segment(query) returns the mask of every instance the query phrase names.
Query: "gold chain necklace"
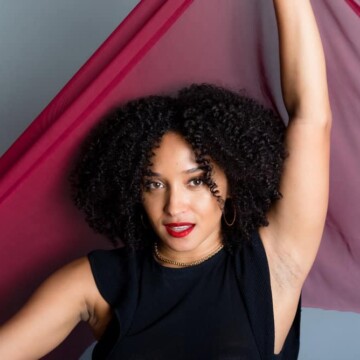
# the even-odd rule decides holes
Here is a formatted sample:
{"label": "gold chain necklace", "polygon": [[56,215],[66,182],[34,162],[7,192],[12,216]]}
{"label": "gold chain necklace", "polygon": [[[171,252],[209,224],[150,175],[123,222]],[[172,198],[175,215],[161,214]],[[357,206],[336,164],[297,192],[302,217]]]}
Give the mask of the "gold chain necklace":
{"label": "gold chain necklace", "polygon": [[180,262],[166,258],[159,253],[157,242],[155,242],[154,245],[154,254],[157,259],[163,262],[181,267],[189,267],[197,265],[202,263],[212,257],[220,251],[224,246],[223,244],[220,244],[218,248],[214,251],[208,255],[198,260],[191,262],[188,263]]}

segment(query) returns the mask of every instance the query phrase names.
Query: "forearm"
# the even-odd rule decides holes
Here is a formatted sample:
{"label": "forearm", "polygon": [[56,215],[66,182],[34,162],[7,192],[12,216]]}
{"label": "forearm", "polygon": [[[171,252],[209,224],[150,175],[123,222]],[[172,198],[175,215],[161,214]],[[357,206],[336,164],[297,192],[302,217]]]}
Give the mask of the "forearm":
{"label": "forearm", "polygon": [[277,19],[279,34],[281,77],[283,96],[286,108],[291,118],[296,118],[315,121],[321,121],[330,119],[331,114],[328,95],[325,60],[320,36],[312,9],[310,0],[273,0]]}
{"label": "forearm", "polygon": [[[58,317],[54,313],[45,311],[40,314],[41,318],[37,318],[25,311],[18,314],[7,323],[0,328],[0,359],[25,360],[37,359],[41,358],[52,350],[62,342],[79,321],[64,321]],[[51,321],[51,324],[47,324]]]}

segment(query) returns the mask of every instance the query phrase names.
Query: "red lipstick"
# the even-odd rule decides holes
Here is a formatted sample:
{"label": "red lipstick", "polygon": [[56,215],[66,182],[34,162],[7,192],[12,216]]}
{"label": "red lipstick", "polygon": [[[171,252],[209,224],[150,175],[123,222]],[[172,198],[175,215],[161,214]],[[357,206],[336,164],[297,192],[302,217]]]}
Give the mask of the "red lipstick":
{"label": "red lipstick", "polygon": [[195,225],[196,224],[188,223],[169,223],[164,225],[169,235],[173,237],[180,238],[187,236],[194,229]]}

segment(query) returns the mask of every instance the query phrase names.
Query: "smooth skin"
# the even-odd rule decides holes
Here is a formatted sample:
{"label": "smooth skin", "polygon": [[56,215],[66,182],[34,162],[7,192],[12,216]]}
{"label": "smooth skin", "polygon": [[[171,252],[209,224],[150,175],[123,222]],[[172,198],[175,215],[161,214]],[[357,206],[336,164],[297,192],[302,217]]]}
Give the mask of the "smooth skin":
{"label": "smooth skin", "polygon": [[[279,30],[283,98],[290,118],[285,144],[290,155],[286,160],[280,188],[283,197],[268,212],[269,226],[259,229],[269,263],[273,299],[275,332],[274,353],[280,352],[294,318],[302,286],[313,263],[321,240],[328,203],[329,173],[329,152],[331,121],[331,112],[328,97],[325,62],[319,34],[309,0],[273,0],[275,8]],[[62,268],[48,279],[36,292],[20,312],[0,328],[0,359],[39,359],[59,344],[81,320],[88,322],[97,338],[102,334],[112,316],[110,307],[97,291],[87,258],[82,258]],[[186,157],[187,145],[178,137],[179,150],[183,147],[183,157],[179,157],[176,173],[167,172],[176,159],[167,164],[162,162],[154,164],[159,168],[152,170],[162,175],[157,179],[164,183],[166,191],[161,187],[155,191],[144,192],[144,206],[147,210],[149,219],[160,237],[162,254],[179,261],[191,261],[212,252],[219,242],[219,227],[221,210],[203,190],[200,182],[190,182],[183,172],[194,166],[191,152]],[[179,210],[197,224],[192,235],[200,235],[186,241],[182,246],[162,232],[161,221],[176,218]],[[204,209],[192,207],[193,200],[204,193]],[[188,202],[179,203],[179,190],[187,195]],[[149,205],[152,201],[160,206],[154,212],[149,210]],[[164,150],[168,137],[177,135],[167,134],[159,151]],[[203,226],[206,214],[215,221]],[[216,179],[221,181],[222,171],[215,168]],[[227,194],[226,180],[221,187],[224,198]]]}
{"label": "smooth skin", "polygon": [[270,271],[274,311],[275,331],[275,353],[280,352],[295,315],[302,286],[313,264],[321,241],[328,205],[329,181],[330,133],[332,119],[327,86],[325,61],[320,37],[310,2],[306,0],[274,0],[279,33],[282,89],[284,102],[290,117],[286,135],[286,145],[289,156],[286,160],[279,191],[283,194],[283,199],[275,204],[268,214],[269,226],[260,228],[259,232],[266,250]]}
{"label": "smooth skin", "polygon": [[[151,160],[152,165],[150,169],[154,176],[145,178],[145,188],[143,192],[143,205],[152,226],[159,238],[159,249],[162,255],[167,258],[186,263],[200,259],[216,250],[222,242],[221,231],[222,206],[209,190],[206,184],[202,181],[203,173],[196,162],[194,153],[191,147],[180,135],[171,132],[164,135],[159,147],[154,152],[155,156]],[[191,223],[195,225],[194,230],[187,236],[183,238],[177,238],[168,234],[164,226],[169,223]],[[213,163],[213,179],[218,186],[220,198],[227,199],[228,187],[226,177],[223,171]]]}

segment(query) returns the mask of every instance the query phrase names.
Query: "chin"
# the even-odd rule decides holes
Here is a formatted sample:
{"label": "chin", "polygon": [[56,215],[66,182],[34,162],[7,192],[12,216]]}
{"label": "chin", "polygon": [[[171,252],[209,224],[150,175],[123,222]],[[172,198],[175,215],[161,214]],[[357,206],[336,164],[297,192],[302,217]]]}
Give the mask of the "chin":
{"label": "chin", "polygon": [[166,238],[165,240],[161,240],[161,242],[174,251],[183,252],[187,252],[192,251],[197,248],[199,244],[188,238]]}

